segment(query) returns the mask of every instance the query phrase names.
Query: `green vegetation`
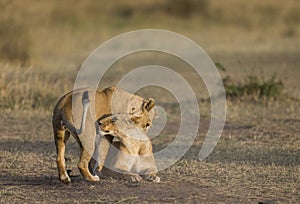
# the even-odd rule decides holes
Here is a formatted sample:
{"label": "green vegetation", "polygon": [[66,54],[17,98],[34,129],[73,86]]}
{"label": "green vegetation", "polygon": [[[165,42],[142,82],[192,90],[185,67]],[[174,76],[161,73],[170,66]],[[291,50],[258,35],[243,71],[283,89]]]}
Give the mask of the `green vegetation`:
{"label": "green vegetation", "polygon": [[279,80],[276,78],[276,74],[273,74],[271,78],[267,80],[265,80],[263,76],[260,80],[260,78],[256,76],[248,76],[244,82],[244,83],[238,85],[233,83],[229,76],[228,76],[224,79],[224,83],[226,92],[226,96],[229,98],[236,99],[234,98],[242,99],[246,97],[250,97],[257,100],[258,99],[264,98],[266,99],[273,98],[277,99],[282,93],[282,91],[284,87],[283,82]]}
{"label": "green vegetation", "polygon": [[[277,99],[283,94],[284,86],[283,82],[277,78],[276,72],[269,79],[265,79],[263,75],[260,77],[253,75],[249,75],[240,83],[235,83],[229,75],[225,75],[223,78],[223,82],[227,98],[232,99],[237,99],[241,100],[246,99],[252,99],[256,100],[261,99]],[[220,71],[225,72],[226,69],[221,63],[217,62],[215,64]]]}

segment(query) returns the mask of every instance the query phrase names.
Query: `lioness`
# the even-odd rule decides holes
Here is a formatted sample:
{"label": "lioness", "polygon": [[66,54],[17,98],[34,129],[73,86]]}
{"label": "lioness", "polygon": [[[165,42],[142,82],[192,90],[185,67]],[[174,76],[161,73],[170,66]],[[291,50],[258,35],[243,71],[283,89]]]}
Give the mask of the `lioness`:
{"label": "lioness", "polygon": [[[105,117],[103,116],[119,113],[128,113],[132,121],[139,127],[145,130],[150,127],[155,113],[153,107],[155,106],[155,102],[152,98],[144,99],[141,97],[127,92],[121,89],[115,87],[111,87],[103,90],[85,89],[76,90],[68,93],[61,97],[54,109],[52,121],[55,142],[57,153],[57,163],[59,179],[66,183],[72,182],[65,168],[65,146],[70,134],[72,134],[80,146],[81,154],[78,167],[83,177],[89,181],[99,181],[99,176],[91,174],[88,168],[89,162],[91,160],[95,147],[97,125],[98,127],[97,119]],[[105,136],[105,132],[99,135],[99,165],[98,170],[100,171],[102,168],[110,146],[110,142]],[[91,101],[87,100],[84,100],[84,94],[88,94]],[[90,103],[90,106],[88,110],[87,109],[86,103]],[[80,126],[80,129],[75,128]]]}
{"label": "lioness", "polygon": [[111,141],[112,145],[106,159],[105,167],[102,171],[102,173],[110,176],[122,178],[128,180],[132,182],[136,182],[141,181],[142,177],[146,180],[156,182],[160,182],[160,178],[156,175],[156,171],[157,171],[153,154],[151,141],[144,130],[137,126],[131,119],[128,114],[116,114],[105,118],[99,121],[99,125],[101,130],[105,132],[109,132],[115,138]]}

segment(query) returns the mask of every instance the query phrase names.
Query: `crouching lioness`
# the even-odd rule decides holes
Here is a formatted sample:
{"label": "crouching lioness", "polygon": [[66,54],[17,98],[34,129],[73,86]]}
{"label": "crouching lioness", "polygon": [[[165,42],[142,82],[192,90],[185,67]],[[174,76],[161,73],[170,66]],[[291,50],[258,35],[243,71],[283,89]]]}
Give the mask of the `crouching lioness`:
{"label": "crouching lioness", "polygon": [[147,135],[145,131],[136,125],[130,118],[128,114],[116,114],[105,118],[99,121],[99,125],[101,130],[105,132],[109,132],[113,136],[110,140],[112,144],[109,150],[105,163],[105,168],[101,171],[102,175],[106,175],[114,177],[121,178],[127,180],[131,182],[139,182],[143,178],[146,180],[154,182],[160,182],[160,178],[156,174],[157,171],[152,149],[152,144],[150,139]]}
{"label": "crouching lioness", "polygon": [[99,181],[99,177],[96,175],[92,175],[88,166],[96,147],[99,143],[98,150],[98,163],[99,161],[98,171],[102,170],[103,165],[107,156],[111,142],[112,142],[105,137],[112,135],[111,131],[102,131],[98,132],[99,126],[99,119],[104,118],[110,115],[122,113],[126,113],[130,119],[136,126],[145,131],[152,125],[152,121],[155,114],[153,107],[155,106],[155,102],[152,98],[146,99],[141,97],[127,92],[121,89],[115,87],[111,87],[103,90],[82,89],[70,92],[64,95],[58,102],[54,109],[52,122],[53,126],[54,136],[57,153],[57,163],[59,178],[63,182],[68,183],[71,181],[65,167],[65,145],[71,133],[79,144],[81,150],[81,154],[78,167],[83,177],[89,181]]}

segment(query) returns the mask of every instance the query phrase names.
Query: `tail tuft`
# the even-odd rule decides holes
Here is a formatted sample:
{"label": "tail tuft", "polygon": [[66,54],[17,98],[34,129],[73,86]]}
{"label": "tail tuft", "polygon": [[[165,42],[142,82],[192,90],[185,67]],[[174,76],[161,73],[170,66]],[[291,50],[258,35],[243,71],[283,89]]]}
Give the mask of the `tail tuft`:
{"label": "tail tuft", "polygon": [[83,105],[86,104],[90,103],[88,91],[84,91],[82,98],[82,103]]}

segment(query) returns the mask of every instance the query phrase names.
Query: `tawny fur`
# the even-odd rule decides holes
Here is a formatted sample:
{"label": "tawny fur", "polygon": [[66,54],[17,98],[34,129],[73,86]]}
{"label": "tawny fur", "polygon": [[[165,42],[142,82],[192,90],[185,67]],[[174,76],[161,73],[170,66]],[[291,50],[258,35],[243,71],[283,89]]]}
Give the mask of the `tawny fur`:
{"label": "tawny fur", "polygon": [[[108,153],[111,142],[105,136],[100,134],[99,141],[96,140],[96,126],[97,120],[111,114],[122,113],[128,113],[137,126],[143,129],[151,126],[154,115],[153,107],[155,103],[153,99],[148,99],[146,100],[139,96],[127,92],[121,89],[115,87],[111,87],[103,90],[83,89],[70,92],[61,97],[54,109],[52,122],[53,126],[54,137],[57,153],[57,163],[59,179],[64,182],[69,183],[71,180],[65,168],[65,153],[66,143],[71,133],[79,144],[81,150],[81,154],[78,167],[83,177],[90,181],[98,181],[99,177],[91,174],[88,168],[89,162],[91,159],[95,149],[95,143],[99,142],[99,165],[98,170],[101,170]],[[78,131],[77,127],[81,126],[83,115],[83,106],[82,102],[83,96],[88,91],[90,102],[86,118],[86,122],[84,130]],[[79,136],[78,132],[81,133]]]}
{"label": "tawny fur", "polygon": [[110,148],[109,153],[106,159],[105,165],[106,169],[103,169],[102,174],[114,177],[116,177],[128,180],[132,182],[136,182],[141,181],[142,177],[146,180],[156,182],[160,182],[160,178],[156,176],[156,171],[157,171],[152,149],[152,144],[150,139],[147,135],[145,130],[135,125],[135,124],[130,118],[128,114],[116,114],[99,121],[101,130],[105,132],[108,131],[115,137]]}

